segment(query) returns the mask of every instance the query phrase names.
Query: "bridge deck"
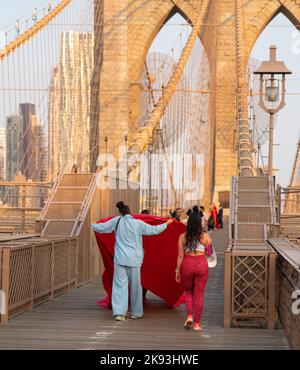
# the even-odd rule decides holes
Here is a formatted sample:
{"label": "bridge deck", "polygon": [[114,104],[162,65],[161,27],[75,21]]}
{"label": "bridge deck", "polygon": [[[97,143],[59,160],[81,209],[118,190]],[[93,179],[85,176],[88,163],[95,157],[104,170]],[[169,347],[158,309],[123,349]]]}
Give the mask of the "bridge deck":
{"label": "bridge deck", "polygon": [[[147,349],[290,349],[287,340],[282,330],[244,329],[223,329],[223,256],[219,255],[219,266],[210,272],[210,277],[205,299],[205,312],[203,318],[203,331],[199,333],[185,331],[182,327],[185,315],[183,306],[176,309],[168,309],[162,301],[152,295],[145,307],[145,317],[140,320],[127,320],[121,323],[112,320],[111,311],[99,309],[96,302],[98,297],[104,295],[99,278],[80,288],[37,307],[32,312],[28,312],[11,320],[8,324],[0,324],[0,349]],[[222,253],[226,244],[227,235],[225,230],[215,232],[213,238],[218,251]]]}

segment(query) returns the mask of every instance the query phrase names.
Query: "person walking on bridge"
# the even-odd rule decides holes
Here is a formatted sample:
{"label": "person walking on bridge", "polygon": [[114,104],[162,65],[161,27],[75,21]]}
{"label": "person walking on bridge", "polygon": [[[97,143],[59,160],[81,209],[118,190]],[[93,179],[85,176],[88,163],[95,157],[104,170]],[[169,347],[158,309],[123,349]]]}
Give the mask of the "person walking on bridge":
{"label": "person walking on bridge", "polygon": [[223,229],[223,224],[224,226],[223,219],[223,208],[221,204],[219,206],[218,214],[218,218],[219,224],[221,229]]}
{"label": "person walking on bridge", "polygon": [[215,204],[213,204],[211,211],[211,216],[214,220],[215,222],[215,228],[217,229],[221,228],[220,227],[218,216],[218,210]]}
{"label": "person walking on bridge", "polygon": [[190,329],[194,322],[194,330],[197,331],[201,330],[201,316],[203,309],[204,290],[208,279],[208,264],[206,256],[210,256],[210,247],[212,242],[209,235],[203,232],[201,222],[201,216],[197,213],[191,213],[187,225],[186,233],[180,235],[178,245],[178,253],[176,273],[175,278],[178,284],[182,281],[185,291],[185,301],[187,314],[187,318],[183,327]]}
{"label": "person walking on bridge", "polygon": [[142,235],[156,235],[162,233],[173,220],[169,219],[166,223],[156,226],[152,226],[140,220],[135,219],[131,214],[129,207],[121,201],[116,204],[121,217],[115,217],[104,223],[93,224],[92,228],[95,232],[102,233],[110,233],[114,232],[116,240],[115,244],[114,265],[114,272],[112,294],[112,303],[113,315],[117,321],[124,321],[128,308],[128,283],[130,287],[131,318],[135,319],[143,317],[143,298],[141,280],[141,267],[144,255],[142,240]]}

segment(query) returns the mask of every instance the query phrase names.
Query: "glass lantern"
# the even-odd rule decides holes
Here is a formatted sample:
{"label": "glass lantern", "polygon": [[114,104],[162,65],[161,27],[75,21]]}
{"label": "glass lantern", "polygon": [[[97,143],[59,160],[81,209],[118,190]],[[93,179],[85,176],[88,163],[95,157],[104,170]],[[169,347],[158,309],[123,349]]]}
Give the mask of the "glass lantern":
{"label": "glass lantern", "polygon": [[266,100],[270,102],[277,102],[279,99],[279,85],[280,83],[278,79],[271,78],[271,79],[266,80],[266,84],[265,91]]}

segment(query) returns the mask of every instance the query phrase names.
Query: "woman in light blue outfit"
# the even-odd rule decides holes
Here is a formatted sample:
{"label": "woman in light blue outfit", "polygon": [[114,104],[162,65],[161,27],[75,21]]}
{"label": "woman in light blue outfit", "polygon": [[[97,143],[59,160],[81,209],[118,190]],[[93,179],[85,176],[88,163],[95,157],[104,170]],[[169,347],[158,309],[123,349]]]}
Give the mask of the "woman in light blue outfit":
{"label": "woman in light blue outfit", "polygon": [[117,321],[124,321],[128,308],[128,282],[130,286],[131,318],[135,319],[143,317],[143,302],[140,270],[143,260],[144,254],[142,240],[142,235],[156,235],[162,233],[173,220],[169,220],[165,223],[157,226],[152,226],[140,220],[135,219],[131,216],[129,207],[122,202],[118,202],[116,206],[122,216],[113,218],[105,223],[95,224],[92,225],[93,230],[99,233],[110,233],[115,232],[116,241],[115,245],[114,266],[114,273],[112,295],[112,303],[113,315]]}

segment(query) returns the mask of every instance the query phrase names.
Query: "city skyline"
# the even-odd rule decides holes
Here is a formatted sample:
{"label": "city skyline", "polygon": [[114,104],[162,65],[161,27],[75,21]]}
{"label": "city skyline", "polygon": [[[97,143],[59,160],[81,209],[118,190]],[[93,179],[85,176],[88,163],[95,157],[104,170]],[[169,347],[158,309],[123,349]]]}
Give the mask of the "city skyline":
{"label": "city skyline", "polygon": [[14,180],[15,176],[21,173],[26,179],[36,181],[46,181],[48,171],[47,148],[44,127],[40,122],[35,113],[35,105],[27,103],[23,103],[19,105],[19,115],[14,115],[7,117],[5,130],[6,138],[6,151],[5,155],[6,169],[6,177],[8,181]]}

